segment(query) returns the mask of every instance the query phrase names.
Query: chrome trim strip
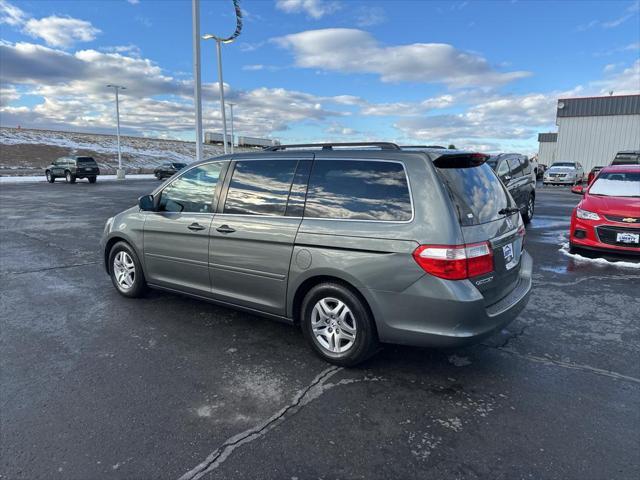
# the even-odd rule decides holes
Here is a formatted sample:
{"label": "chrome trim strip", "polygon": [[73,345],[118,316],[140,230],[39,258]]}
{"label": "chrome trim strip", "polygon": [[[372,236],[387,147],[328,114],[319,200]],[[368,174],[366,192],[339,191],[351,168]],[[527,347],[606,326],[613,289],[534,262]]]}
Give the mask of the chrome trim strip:
{"label": "chrome trim strip", "polygon": [[276,280],[283,281],[286,277],[286,275],[254,270],[245,268],[232,266],[228,265],[224,265],[213,263],[209,263],[209,267],[228,271],[235,273],[239,273],[254,276],[263,277]]}

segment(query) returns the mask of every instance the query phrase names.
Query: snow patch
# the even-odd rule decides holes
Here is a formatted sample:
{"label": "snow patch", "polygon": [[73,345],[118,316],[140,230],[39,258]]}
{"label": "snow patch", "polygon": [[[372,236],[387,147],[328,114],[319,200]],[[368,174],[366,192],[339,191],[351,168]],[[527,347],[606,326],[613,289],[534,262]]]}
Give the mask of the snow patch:
{"label": "snow patch", "polygon": [[575,260],[579,262],[590,263],[594,265],[601,266],[612,266],[625,268],[640,269],[640,262],[616,261],[608,260],[602,257],[594,258],[585,257],[579,254],[569,252],[569,242],[563,242],[559,250],[562,254]]}

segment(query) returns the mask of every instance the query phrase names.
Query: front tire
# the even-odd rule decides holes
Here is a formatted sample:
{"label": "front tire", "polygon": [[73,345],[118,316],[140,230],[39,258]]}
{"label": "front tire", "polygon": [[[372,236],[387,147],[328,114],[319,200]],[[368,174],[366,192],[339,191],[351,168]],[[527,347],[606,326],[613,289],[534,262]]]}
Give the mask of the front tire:
{"label": "front tire", "polygon": [[312,288],[306,295],[302,304],[301,313],[301,326],[305,337],[315,352],[327,362],[346,367],[354,366],[362,362],[375,353],[378,347],[378,340],[373,319],[367,307],[359,297],[349,289],[337,283],[322,283]]}
{"label": "front tire", "polygon": [[55,182],[55,178],[50,171],[46,171],[46,178],[48,182],[49,183],[53,183]]}
{"label": "front tire", "polygon": [[155,175],[157,179],[158,180],[162,180],[162,174],[161,176],[160,172],[156,172]]}
{"label": "front tire", "polygon": [[76,177],[73,175],[72,175],[70,171],[66,171],[65,174],[65,179],[67,183],[75,183],[76,181]]}
{"label": "front tire", "polygon": [[135,252],[131,246],[124,242],[118,242],[112,248],[109,254],[109,271],[113,285],[120,294],[126,297],[133,298],[137,298],[142,296],[146,290],[147,286],[141,264]]}

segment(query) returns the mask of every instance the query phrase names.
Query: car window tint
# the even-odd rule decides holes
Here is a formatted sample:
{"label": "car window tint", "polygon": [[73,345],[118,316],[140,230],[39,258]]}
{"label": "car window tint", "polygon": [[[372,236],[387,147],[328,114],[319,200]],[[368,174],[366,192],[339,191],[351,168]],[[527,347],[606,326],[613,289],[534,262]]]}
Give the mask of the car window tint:
{"label": "car window tint", "polygon": [[518,158],[513,157],[508,159],[509,167],[513,176],[519,174],[522,169],[521,165],[518,159]]}
{"label": "car window tint", "polygon": [[229,186],[223,213],[228,214],[265,215],[283,216],[286,210],[287,200],[298,160],[261,160],[257,161],[237,161]]}
{"label": "car window tint", "polygon": [[314,162],[309,181],[304,217],[335,219],[393,221],[409,221],[412,216],[411,200],[406,175],[402,164],[393,162],[325,160],[319,160]]}
{"label": "car window tint", "polygon": [[499,176],[503,176],[509,173],[509,168],[508,164],[506,160],[505,160],[501,162],[500,163],[498,167],[497,173]]}
{"label": "car window tint", "polygon": [[193,168],[188,171],[175,180],[162,191],[159,203],[159,211],[178,212],[212,213],[212,200],[215,192],[215,188],[223,165],[217,161],[216,163],[206,164]]}

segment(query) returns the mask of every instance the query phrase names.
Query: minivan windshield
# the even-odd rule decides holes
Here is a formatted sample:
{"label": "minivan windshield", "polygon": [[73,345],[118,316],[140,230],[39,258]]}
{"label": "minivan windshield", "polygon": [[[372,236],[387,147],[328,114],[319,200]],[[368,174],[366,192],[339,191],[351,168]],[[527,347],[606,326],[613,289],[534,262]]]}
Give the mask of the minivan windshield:
{"label": "minivan windshield", "polygon": [[602,172],[602,170],[589,190],[589,195],[623,197],[633,197],[640,198],[640,172]]}
{"label": "minivan windshield", "polygon": [[502,183],[488,164],[484,162],[480,165],[457,168],[445,167],[440,167],[437,162],[434,162],[441,177],[448,188],[451,197],[458,212],[461,225],[465,226],[486,223],[504,217],[504,214],[499,213],[502,209],[515,207]]}

